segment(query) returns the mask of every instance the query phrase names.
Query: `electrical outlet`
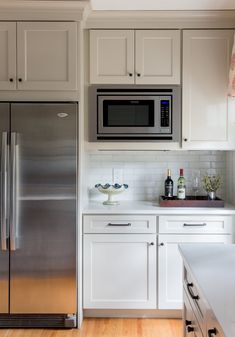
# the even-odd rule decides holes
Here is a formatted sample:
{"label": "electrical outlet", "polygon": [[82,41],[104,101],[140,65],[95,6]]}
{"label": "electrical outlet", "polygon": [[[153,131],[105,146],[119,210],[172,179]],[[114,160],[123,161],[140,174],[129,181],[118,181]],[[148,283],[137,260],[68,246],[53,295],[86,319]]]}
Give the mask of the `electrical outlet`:
{"label": "electrical outlet", "polygon": [[115,168],[113,168],[113,183],[123,184],[123,169]]}

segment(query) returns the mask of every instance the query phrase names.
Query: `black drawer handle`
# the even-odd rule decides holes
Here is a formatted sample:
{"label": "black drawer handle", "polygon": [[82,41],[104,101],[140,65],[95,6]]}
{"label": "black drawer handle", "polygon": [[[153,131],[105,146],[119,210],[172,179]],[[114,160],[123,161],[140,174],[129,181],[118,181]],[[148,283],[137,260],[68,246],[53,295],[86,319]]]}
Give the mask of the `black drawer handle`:
{"label": "black drawer handle", "polygon": [[185,320],[185,325],[188,326],[192,324],[192,321],[188,320]]}
{"label": "black drawer handle", "polygon": [[194,328],[191,326],[187,326],[187,332],[190,333],[194,331]]}
{"label": "black drawer handle", "polygon": [[194,295],[191,289],[193,287],[193,283],[188,283],[187,286],[188,291],[192,299],[197,300],[199,300],[199,296],[198,295]]}
{"label": "black drawer handle", "polygon": [[208,337],[212,337],[216,335],[217,333],[217,332],[216,328],[212,328],[214,329],[209,329],[208,332]]}
{"label": "black drawer handle", "polygon": [[184,223],[183,226],[186,227],[203,227],[207,225],[206,223],[198,224],[192,224]]}
{"label": "black drawer handle", "polygon": [[112,223],[108,223],[108,226],[112,226],[123,227],[131,226],[131,223],[117,224],[119,223],[114,224]]}

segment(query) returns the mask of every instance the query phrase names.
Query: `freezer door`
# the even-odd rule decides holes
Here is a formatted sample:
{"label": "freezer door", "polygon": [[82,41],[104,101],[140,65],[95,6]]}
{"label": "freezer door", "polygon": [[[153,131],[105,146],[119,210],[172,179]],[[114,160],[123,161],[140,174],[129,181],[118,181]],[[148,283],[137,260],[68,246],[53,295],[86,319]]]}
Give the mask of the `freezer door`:
{"label": "freezer door", "polygon": [[10,270],[11,274],[10,289],[11,296],[10,305],[10,313],[33,314],[43,313],[48,314],[76,313],[76,164],[77,152],[76,143],[77,106],[74,102],[70,104],[30,103],[26,104],[18,103],[11,106],[11,162],[12,168],[10,235],[11,257]]}
{"label": "freezer door", "polygon": [[8,151],[7,147],[9,126],[10,117],[9,112],[9,103],[0,103],[0,171],[1,169],[0,176],[0,313],[9,313],[9,260],[8,239],[9,235],[8,230],[8,221],[7,217],[8,213],[7,206],[7,190],[8,186],[7,181],[7,163]]}

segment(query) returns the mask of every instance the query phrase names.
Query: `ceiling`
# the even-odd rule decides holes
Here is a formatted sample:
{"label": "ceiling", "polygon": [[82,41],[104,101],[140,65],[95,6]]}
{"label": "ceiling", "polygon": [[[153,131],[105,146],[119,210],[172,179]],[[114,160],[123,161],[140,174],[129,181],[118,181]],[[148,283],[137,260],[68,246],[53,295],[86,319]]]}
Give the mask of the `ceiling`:
{"label": "ceiling", "polygon": [[235,0],[90,0],[94,10],[222,10],[235,9]]}

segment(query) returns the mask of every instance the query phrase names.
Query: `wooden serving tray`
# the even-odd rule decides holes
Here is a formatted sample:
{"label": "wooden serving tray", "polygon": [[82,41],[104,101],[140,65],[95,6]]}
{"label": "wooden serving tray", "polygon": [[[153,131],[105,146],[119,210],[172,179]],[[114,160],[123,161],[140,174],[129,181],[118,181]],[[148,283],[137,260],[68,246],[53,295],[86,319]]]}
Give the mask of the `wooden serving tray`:
{"label": "wooden serving tray", "polygon": [[206,196],[197,196],[195,199],[195,196],[187,196],[186,199],[182,200],[178,199],[175,195],[173,198],[169,198],[164,196],[160,196],[160,198],[159,203],[161,207],[224,207],[224,200],[217,198],[213,200],[210,199]]}

